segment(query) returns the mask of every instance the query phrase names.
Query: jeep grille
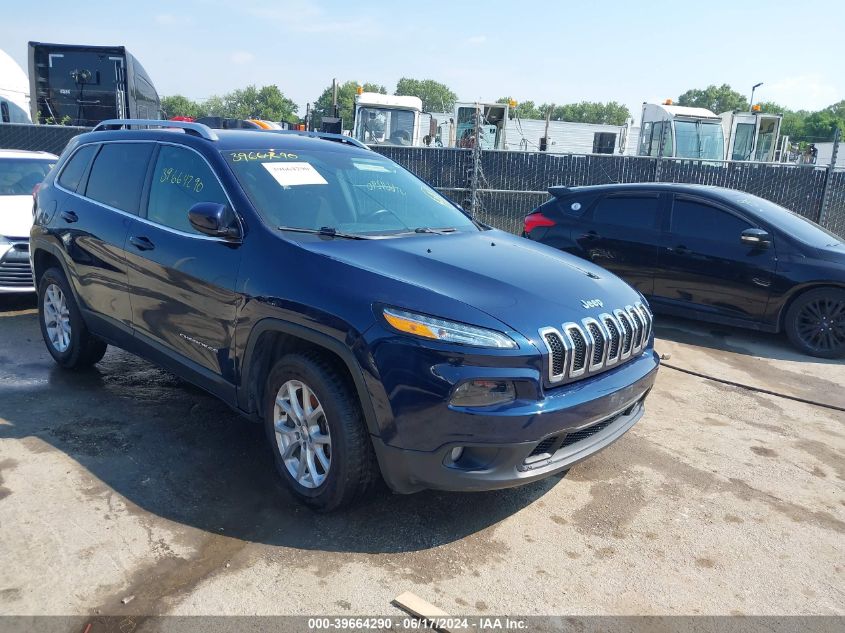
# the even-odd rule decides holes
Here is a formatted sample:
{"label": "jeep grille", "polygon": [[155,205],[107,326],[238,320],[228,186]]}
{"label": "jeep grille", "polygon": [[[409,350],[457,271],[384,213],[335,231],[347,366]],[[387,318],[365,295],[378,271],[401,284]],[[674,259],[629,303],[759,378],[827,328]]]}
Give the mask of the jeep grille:
{"label": "jeep grille", "polygon": [[648,344],[653,330],[653,318],[648,308],[641,302],[594,317],[585,318],[579,323],[572,322],[564,323],[559,329],[555,327],[544,327],[539,330],[548,381],[553,384],[570,381],[604,371],[640,355]]}

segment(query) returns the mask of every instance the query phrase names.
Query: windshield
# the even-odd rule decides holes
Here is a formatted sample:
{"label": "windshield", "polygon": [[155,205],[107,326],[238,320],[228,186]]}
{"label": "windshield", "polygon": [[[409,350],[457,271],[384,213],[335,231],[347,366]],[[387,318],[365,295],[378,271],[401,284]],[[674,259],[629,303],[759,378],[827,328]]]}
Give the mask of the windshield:
{"label": "windshield", "polygon": [[706,159],[711,160],[724,160],[724,139],[721,124],[717,122],[689,121],[675,120],[676,146],[676,156],[682,158]]}
{"label": "windshield", "polygon": [[356,115],[355,138],[367,144],[412,145],[414,132],[414,111],[372,107],[359,107]]}
{"label": "windshield", "polygon": [[385,235],[412,232],[418,229],[453,229],[461,231],[478,231],[473,222],[438,192],[393,162],[374,153],[326,150],[312,150],[290,153],[274,150],[259,150],[227,151],[223,153],[248,196],[265,221],[272,226],[318,230],[324,227],[359,235]]}
{"label": "windshield", "polygon": [[56,161],[29,159],[12,159],[2,158],[0,162],[0,196],[31,195],[35,186],[41,183]]}
{"label": "windshield", "polygon": [[735,203],[741,206],[752,210],[784,232],[806,244],[818,248],[823,248],[840,244],[840,238],[808,219],[770,201],[744,192],[732,191],[724,194]]}

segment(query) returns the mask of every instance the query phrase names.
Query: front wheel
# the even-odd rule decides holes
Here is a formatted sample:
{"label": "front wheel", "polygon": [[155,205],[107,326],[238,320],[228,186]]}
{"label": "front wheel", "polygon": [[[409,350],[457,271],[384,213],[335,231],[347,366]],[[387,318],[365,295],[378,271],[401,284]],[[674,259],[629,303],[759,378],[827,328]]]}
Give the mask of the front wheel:
{"label": "front wheel", "polygon": [[83,320],[67,280],[59,268],[49,268],[41,278],[38,287],[38,307],[40,327],[44,341],[50,354],[61,367],[68,369],[80,369],[89,367],[101,360],[107,350],[107,344],[90,333]]}
{"label": "front wheel", "polygon": [[816,357],[833,359],[845,356],[845,290],[833,288],[821,288],[804,293],[798,297],[789,308],[785,321],[785,327],[788,337],[795,346],[803,352]]}
{"label": "front wheel", "polygon": [[266,383],[264,409],[265,425],[278,472],[299,499],[318,511],[329,511],[348,505],[369,493],[380,477],[371,441],[368,435],[358,399],[349,379],[327,358],[317,352],[286,355],[273,366]]}

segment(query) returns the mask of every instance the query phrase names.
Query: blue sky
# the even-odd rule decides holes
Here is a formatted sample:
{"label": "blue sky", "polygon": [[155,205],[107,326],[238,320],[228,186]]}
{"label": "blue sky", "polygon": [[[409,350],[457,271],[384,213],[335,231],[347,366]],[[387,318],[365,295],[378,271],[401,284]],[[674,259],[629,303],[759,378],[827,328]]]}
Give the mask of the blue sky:
{"label": "blue sky", "polygon": [[840,0],[745,2],[565,2],[441,2],[297,0],[272,2],[259,0],[193,0],[132,2],[42,0],[37,6],[22,2],[7,3],[0,26],[0,46],[26,69],[26,44],[30,40],[94,44],[124,44],[140,59],[162,95],[181,93],[197,100],[250,84],[276,84],[304,110],[334,78],[381,83],[392,92],[399,77],[433,78],[449,85],[464,100],[491,100],[507,94],[519,100],[562,103],[584,100],[621,101],[638,117],[641,103],[674,97],[689,88],[726,83],[747,94],[754,83],[764,82],[755,99],[776,101],[792,108],[818,109],[845,98],[845,72],[842,67],[841,25],[845,22],[845,3]]}

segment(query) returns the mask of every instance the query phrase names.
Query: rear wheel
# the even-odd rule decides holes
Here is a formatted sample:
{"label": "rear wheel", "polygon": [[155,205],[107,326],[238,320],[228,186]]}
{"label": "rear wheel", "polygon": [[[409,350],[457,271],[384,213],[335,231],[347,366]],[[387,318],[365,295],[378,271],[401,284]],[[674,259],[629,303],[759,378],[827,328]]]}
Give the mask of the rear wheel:
{"label": "rear wheel", "polygon": [[821,358],[839,358],[845,356],[845,290],[833,288],[822,288],[809,291],[797,298],[789,308],[785,321],[785,328],[788,336],[793,344],[804,353]]}
{"label": "rear wheel", "polygon": [[273,367],[266,382],[264,410],[266,430],[278,472],[299,499],[316,510],[329,511],[348,505],[371,491],[379,477],[378,467],[357,397],[347,377],[322,355],[315,353],[285,355]]}
{"label": "rear wheel", "polygon": [[101,360],[107,349],[107,344],[90,333],[84,322],[64,273],[59,268],[49,268],[41,278],[38,287],[38,301],[39,321],[43,338],[50,354],[59,365],[67,369],[80,369],[89,367]]}

